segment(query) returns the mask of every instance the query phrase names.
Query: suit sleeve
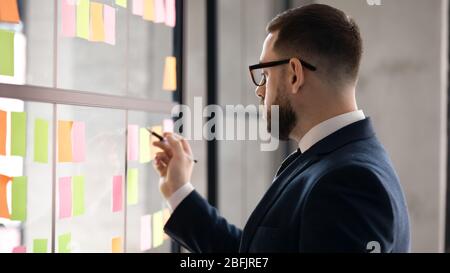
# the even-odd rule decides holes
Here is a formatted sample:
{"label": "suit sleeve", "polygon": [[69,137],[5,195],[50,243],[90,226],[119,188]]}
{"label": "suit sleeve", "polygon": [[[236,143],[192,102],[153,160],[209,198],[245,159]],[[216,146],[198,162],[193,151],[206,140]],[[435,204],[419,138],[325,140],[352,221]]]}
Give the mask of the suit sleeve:
{"label": "suit sleeve", "polygon": [[242,234],[242,231],[233,225],[229,224],[224,218],[219,215],[217,210],[213,207],[201,196],[194,190],[178,205],[167,222],[164,228],[165,232],[173,239],[190,251],[194,253],[229,253],[238,252]]}
{"label": "suit sleeve", "polygon": [[373,171],[360,167],[343,167],[333,171],[321,178],[310,192],[302,212],[300,236],[300,252],[371,252],[370,244],[379,244],[381,252],[391,252],[393,243],[394,233],[393,229],[394,223],[393,211],[389,197],[381,181]]}

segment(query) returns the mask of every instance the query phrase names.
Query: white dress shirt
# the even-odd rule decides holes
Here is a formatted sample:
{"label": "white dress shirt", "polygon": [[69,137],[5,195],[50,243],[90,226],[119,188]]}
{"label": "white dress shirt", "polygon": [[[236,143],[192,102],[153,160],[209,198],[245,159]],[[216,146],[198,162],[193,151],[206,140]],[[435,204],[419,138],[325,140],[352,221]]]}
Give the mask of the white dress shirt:
{"label": "white dress shirt", "polygon": [[[304,153],[305,152],[317,143],[328,136],[341,129],[353,123],[357,122],[366,118],[362,110],[346,113],[332,118],[322,122],[315,126],[303,136],[299,143],[300,152]],[[189,182],[185,184],[167,199],[168,204],[170,209],[173,211],[194,189],[193,185]]]}

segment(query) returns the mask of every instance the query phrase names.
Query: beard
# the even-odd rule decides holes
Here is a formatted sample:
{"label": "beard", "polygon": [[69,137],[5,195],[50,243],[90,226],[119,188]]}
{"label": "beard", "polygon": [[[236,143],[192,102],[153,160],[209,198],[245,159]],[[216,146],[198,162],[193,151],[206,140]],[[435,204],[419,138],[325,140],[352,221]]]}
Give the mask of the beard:
{"label": "beard", "polygon": [[[289,100],[281,88],[277,89],[277,95],[273,104],[279,106],[279,135],[279,139],[285,141],[289,140],[289,136],[292,131],[297,123],[297,118]],[[272,118],[272,114],[271,109],[267,109],[267,131],[273,135],[271,125]]]}

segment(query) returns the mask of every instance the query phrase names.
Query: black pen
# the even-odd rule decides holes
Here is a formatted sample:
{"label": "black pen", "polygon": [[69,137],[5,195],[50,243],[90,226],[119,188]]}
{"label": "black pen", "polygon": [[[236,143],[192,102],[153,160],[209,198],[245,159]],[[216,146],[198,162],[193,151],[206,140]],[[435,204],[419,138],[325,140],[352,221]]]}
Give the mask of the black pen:
{"label": "black pen", "polygon": [[[153,131],[147,128],[147,129],[151,134],[152,135],[159,139],[161,142],[165,141],[164,137]],[[198,163],[198,161],[194,159],[190,156],[188,154],[188,156],[194,163]]]}

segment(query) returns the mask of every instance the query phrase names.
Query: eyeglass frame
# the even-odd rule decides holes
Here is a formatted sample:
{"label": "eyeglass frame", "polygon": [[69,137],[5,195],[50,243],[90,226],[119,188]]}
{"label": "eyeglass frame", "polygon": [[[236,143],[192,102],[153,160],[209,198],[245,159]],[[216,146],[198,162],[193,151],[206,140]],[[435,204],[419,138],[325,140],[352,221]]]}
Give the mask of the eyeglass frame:
{"label": "eyeglass frame", "polygon": [[263,76],[264,80],[264,84],[258,83],[257,83],[252,72],[253,70],[273,67],[285,64],[288,64],[291,60],[292,59],[298,59],[303,66],[307,69],[313,71],[317,71],[317,68],[313,65],[307,62],[302,60],[299,58],[290,58],[288,59],[287,59],[276,61],[261,63],[249,66],[249,70],[252,80],[255,85],[259,87],[264,86],[267,82],[266,76],[265,75]]}

